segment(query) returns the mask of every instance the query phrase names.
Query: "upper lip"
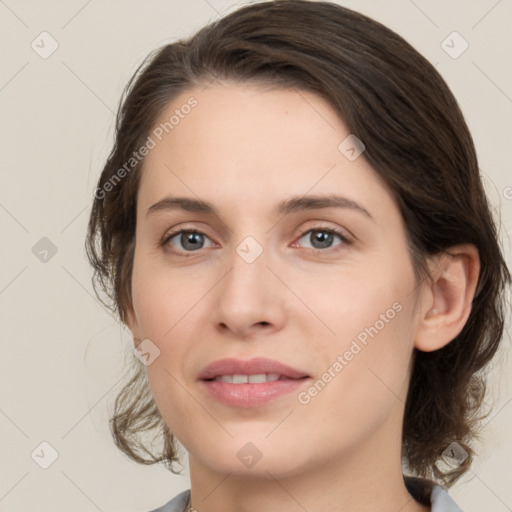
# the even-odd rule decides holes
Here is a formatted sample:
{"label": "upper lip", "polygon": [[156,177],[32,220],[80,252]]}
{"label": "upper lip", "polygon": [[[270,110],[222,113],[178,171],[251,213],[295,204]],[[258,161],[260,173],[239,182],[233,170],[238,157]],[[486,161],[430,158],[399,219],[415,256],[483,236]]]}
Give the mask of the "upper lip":
{"label": "upper lip", "polygon": [[199,374],[199,380],[205,380],[212,379],[224,375],[251,375],[275,373],[290,379],[298,379],[308,377],[306,373],[274,360],[260,357],[248,360],[244,360],[229,358],[218,360],[205,367]]}

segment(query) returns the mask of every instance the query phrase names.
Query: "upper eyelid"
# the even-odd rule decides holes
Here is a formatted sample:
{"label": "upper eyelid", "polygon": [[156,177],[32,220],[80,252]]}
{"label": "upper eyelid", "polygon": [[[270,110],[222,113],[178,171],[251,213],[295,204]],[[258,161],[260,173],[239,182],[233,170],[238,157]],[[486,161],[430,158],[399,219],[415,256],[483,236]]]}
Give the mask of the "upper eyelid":
{"label": "upper eyelid", "polygon": [[[315,225],[305,228],[301,228],[298,233],[294,234],[294,236],[302,236],[310,231],[318,231],[323,230],[335,232],[339,231],[343,234],[347,231],[347,236],[352,234],[345,228],[336,228],[332,226],[324,225]],[[204,230],[200,228],[192,227],[185,226],[175,230],[173,229],[166,231],[161,239],[167,239],[171,237],[175,236],[184,232],[193,232],[202,234],[211,238]]]}

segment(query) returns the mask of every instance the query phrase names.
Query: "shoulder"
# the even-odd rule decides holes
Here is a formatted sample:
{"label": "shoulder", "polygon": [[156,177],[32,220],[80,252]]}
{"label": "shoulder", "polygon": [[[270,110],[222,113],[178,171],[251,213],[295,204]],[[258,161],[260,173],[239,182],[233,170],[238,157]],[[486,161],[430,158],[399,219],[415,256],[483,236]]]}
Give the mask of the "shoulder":
{"label": "shoulder", "polygon": [[444,488],[438,485],[434,485],[432,491],[431,497],[432,503],[432,512],[463,512],[459,506],[455,502]]}
{"label": "shoulder", "polygon": [[168,502],[160,507],[149,512],[184,512],[190,496],[190,490],[186,490],[176,496]]}
{"label": "shoulder", "polygon": [[451,497],[445,488],[431,481],[425,479],[413,477],[405,477],[404,479],[407,490],[416,501],[426,505],[431,505],[431,512],[463,512]]}
{"label": "shoulder", "polygon": [[[420,503],[427,504],[432,506],[431,512],[463,512],[454,501],[443,487],[427,480],[410,477],[405,477],[406,486],[410,494]],[[171,500],[157,509],[149,512],[184,512],[190,496],[190,490],[186,490],[179,494]]]}

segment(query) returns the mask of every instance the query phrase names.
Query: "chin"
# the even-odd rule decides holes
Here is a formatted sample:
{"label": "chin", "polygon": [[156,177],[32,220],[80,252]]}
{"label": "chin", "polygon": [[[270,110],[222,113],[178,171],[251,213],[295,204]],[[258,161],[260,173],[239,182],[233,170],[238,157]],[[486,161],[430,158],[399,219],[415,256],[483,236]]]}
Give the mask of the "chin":
{"label": "chin", "polygon": [[[248,440],[248,435],[241,439],[232,439],[226,444],[217,444],[211,440],[208,446],[197,447],[192,453],[199,453],[200,457],[194,457],[199,464],[208,467],[210,471],[223,474],[229,474],[233,477],[244,479],[266,479],[291,477],[301,473],[308,464],[304,457],[304,448],[299,446],[293,449],[284,450],[280,442],[272,443],[262,437],[252,441]],[[300,459],[297,454],[302,455]]]}

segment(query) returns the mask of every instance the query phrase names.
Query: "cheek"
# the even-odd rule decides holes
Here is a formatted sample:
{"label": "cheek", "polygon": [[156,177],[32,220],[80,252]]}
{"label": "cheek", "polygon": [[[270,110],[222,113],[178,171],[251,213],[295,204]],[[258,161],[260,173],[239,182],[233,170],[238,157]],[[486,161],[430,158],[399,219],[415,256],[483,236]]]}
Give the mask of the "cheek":
{"label": "cheek", "polygon": [[[301,282],[300,276],[293,282],[299,296],[307,298],[305,302],[311,311],[317,316],[316,320],[309,314],[321,335],[316,337],[323,348],[327,350],[335,345],[338,351],[349,345],[352,340],[357,338],[362,344],[373,339],[387,340],[397,344],[404,340],[404,334],[411,322],[411,302],[414,279],[413,273],[407,271],[404,264],[401,270],[383,264],[381,260],[379,265],[364,265],[364,268],[348,266],[315,281]],[[309,312],[302,308],[304,315]],[[386,344],[382,340],[381,345]]]}
{"label": "cheek", "polygon": [[151,258],[139,259],[136,256],[133,270],[132,285],[133,305],[142,336],[161,343],[166,342],[181,325],[204,294],[200,282],[192,283],[188,279],[186,282],[176,273],[161,268],[157,265],[151,265]]}
{"label": "cheek", "polygon": [[[385,314],[388,310],[387,323],[365,309],[363,314],[359,310],[357,318],[350,318],[350,330],[355,335],[338,337],[328,348],[324,347],[320,350],[329,356],[324,359],[328,361],[315,377],[313,384],[314,389],[306,389],[306,394],[301,395],[301,403],[309,402],[304,406],[302,421],[312,428],[320,428],[325,438],[339,438],[340,446],[357,444],[367,438],[391,418],[396,417],[406,400],[408,384],[409,368],[412,352],[412,344],[409,340],[410,323],[410,312],[406,307],[387,310],[374,304],[371,311]],[[322,426],[318,426],[318,416],[326,419]]]}
{"label": "cheek", "polygon": [[178,398],[182,392],[179,382],[183,381],[180,376],[181,370],[188,360],[193,344],[189,342],[193,334],[190,329],[198,323],[193,321],[202,307],[201,298],[205,293],[198,282],[191,286],[189,279],[185,280],[176,273],[167,271],[152,264],[149,258],[145,260],[135,257],[132,278],[132,286],[133,304],[141,339],[148,339],[158,347],[159,355],[146,369],[151,389],[158,405],[170,396]]}
{"label": "cheek", "polygon": [[325,331],[325,335],[317,336],[317,353],[322,355],[323,368],[318,368],[320,375],[331,370],[336,376],[329,385],[332,390],[324,395],[326,408],[329,402],[338,404],[346,410],[359,410],[358,401],[376,408],[390,406],[398,398],[405,400],[409,367],[413,349],[413,338],[414,310],[413,306],[415,281],[412,268],[396,264],[385,267],[377,266],[365,273],[349,272],[329,283],[322,294],[309,290],[311,309],[317,308],[318,315],[332,332]]}
{"label": "cheek", "polygon": [[187,341],[185,333],[188,318],[187,313],[197,301],[196,293],[180,283],[179,279],[173,278],[172,283],[169,277],[159,270],[136,260],[134,264],[132,284],[133,303],[141,338],[148,339],[158,347],[159,355],[146,369],[149,386],[157,407],[165,422],[178,439],[185,435],[186,430],[180,418],[193,416],[198,414],[197,406],[187,393],[180,370],[187,356],[190,345]]}

